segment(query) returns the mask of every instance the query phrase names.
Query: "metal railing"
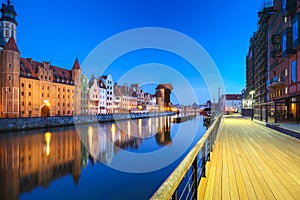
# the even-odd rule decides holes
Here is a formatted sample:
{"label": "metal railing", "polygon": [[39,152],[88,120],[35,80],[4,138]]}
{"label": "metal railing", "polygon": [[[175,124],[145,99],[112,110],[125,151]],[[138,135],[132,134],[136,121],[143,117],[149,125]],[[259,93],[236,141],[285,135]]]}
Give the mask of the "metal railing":
{"label": "metal railing", "polygon": [[219,127],[221,122],[222,114],[220,114],[214,121],[203,136],[185,157],[181,162],[164,182],[153,195],[150,199],[152,200],[171,199],[177,200],[184,199],[197,199],[198,195],[198,186],[200,182],[201,178],[206,176],[206,165],[210,158],[210,152],[212,152],[213,148],[217,135]]}

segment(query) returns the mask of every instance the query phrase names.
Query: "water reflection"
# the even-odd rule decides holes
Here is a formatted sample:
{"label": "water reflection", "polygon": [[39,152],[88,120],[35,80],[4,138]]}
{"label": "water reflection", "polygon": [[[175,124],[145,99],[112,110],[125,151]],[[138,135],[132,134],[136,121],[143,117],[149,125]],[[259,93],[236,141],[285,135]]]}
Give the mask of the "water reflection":
{"label": "water reflection", "polygon": [[0,143],[0,199],[19,199],[19,194],[25,192],[30,192],[35,188],[39,186],[46,188],[50,185],[50,182],[68,174],[71,174],[75,185],[77,185],[80,177],[81,169],[81,143],[80,139],[74,130],[66,130],[66,131],[53,134],[49,132],[43,134],[25,135],[1,138]]}
{"label": "water reflection", "polygon": [[[47,188],[53,180],[56,180],[68,175],[72,176],[74,186],[78,185],[81,174],[81,168],[85,168],[88,164],[90,159],[93,165],[99,160],[106,163],[111,163],[114,157],[121,149],[125,149],[129,151],[140,151],[142,144],[150,146],[150,152],[163,145],[169,145],[173,142],[170,133],[170,117],[160,117],[162,118],[143,119],[128,121],[124,121],[113,123],[106,123],[94,125],[86,125],[78,126],[76,131],[75,127],[64,129],[54,129],[50,131],[33,131],[29,134],[17,135],[6,135],[0,137],[0,199],[19,199],[19,195],[26,192],[30,193],[37,187]],[[148,144],[145,140],[149,140]]]}
{"label": "water reflection", "polygon": [[[114,155],[118,153],[121,149],[131,151],[136,151],[140,149],[140,147],[144,140],[151,139],[151,137],[155,137],[155,140],[158,146],[163,146],[168,145],[172,143],[170,132],[170,117],[162,117],[156,118],[141,119],[125,121],[119,121],[115,123],[106,123],[93,125],[89,125],[87,128],[84,126],[77,127],[78,132],[81,139],[83,143],[87,149],[89,151],[93,161],[96,162],[96,160],[109,164],[112,162]],[[153,146],[150,151],[157,150]]]}

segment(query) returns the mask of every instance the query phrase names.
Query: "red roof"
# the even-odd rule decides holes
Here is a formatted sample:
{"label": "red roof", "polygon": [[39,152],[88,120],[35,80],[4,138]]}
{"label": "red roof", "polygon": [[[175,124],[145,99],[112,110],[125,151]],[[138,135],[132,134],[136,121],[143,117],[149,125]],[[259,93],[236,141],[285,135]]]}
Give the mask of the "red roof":
{"label": "red roof", "polygon": [[[30,58],[24,59],[25,58],[21,58],[20,61],[21,64],[20,69],[21,76],[29,78],[37,79],[39,78],[38,75],[39,66],[41,66],[44,64],[39,62],[34,61]],[[52,66],[51,64],[50,69],[53,70],[54,80],[51,81],[56,82],[60,82],[64,79],[65,80],[64,83],[67,83],[68,80],[70,85],[72,80],[73,82],[72,75],[72,71],[54,66]],[[60,79],[60,81],[57,80]]]}
{"label": "red roof", "polygon": [[4,48],[4,50],[10,50],[20,52],[18,48],[15,40],[14,37],[11,37],[8,41]]}
{"label": "red roof", "polygon": [[76,57],[76,59],[73,66],[72,70],[76,69],[76,70],[80,69],[80,65],[78,60]]}

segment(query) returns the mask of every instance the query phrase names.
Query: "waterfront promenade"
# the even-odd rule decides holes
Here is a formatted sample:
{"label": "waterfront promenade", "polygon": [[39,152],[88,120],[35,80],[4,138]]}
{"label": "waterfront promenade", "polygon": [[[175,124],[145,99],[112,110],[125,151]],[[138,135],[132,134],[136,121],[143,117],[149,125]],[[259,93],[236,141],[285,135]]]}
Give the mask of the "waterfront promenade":
{"label": "waterfront promenade", "polygon": [[219,137],[216,142],[215,147],[211,155],[211,160],[207,166],[206,178],[202,178],[198,190],[198,199],[300,199],[300,140],[283,134],[279,132],[253,122],[249,119],[238,117],[225,117],[219,132]]}

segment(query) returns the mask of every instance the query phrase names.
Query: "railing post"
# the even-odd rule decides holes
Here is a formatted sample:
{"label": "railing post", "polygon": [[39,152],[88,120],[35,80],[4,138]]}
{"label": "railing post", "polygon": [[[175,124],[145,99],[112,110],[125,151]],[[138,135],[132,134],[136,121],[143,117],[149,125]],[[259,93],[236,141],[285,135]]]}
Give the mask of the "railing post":
{"label": "railing post", "polygon": [[[194,169],[193,180],[194,178],[193,182],[194,180],[194,189],[193,193],[194,195],[192,196],[198,198],[198,156],[196,156],[194,162],[193,160],[193,164],[192,164]],[[193,199],[195,199],[194,197]]]}
{"label": "railing post", "polygon": [[201,171],[201,177],[206,177],[206,164],[205,149],[205,143],[204,143],[201,149],[202,151],[202,163],[201,166],[202,164],[201,169],[202,173]]}
{"label": "railing post", "polygon": [[172,200],[178,200],[178,193],[177,188],[176,190],[172,196]]}
{"label": "railing post", "polygon": [[210,152],[212,151],[212,147],[211,134],[210,134],[207,140],[208,144],[208,145],[207,149],[208,147],[207,151],[208,157],[207,161],[210,161]]}

